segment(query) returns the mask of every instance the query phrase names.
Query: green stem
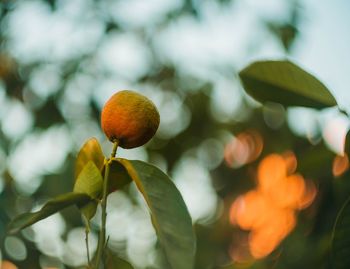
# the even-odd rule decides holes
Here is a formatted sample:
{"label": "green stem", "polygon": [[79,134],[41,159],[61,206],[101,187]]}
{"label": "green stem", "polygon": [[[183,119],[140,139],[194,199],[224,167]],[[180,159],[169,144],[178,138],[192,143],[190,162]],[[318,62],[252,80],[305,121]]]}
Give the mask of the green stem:
{"label": "green stem", "polygon": [[101,219],[101,227],[99,236],[97,253],[96,260],[96,269],[98,269],[100,265],[104,250],[106,239],[106,224],[107,212],[106,210],[107,206],[108,184],[109,173],[110,169],[110,165],[112,161],[113,158],[115,158],[119,142],[117,139],[116,141],[114,141],[113,149],[111,155],[111,157],[107,160],[104,177],[103,187],[103,191],[101,203],[102,214]]}
{"label": "green stem", "polygon": [[87,256],[88,264],[88,268],[91,268],[91,261],[90,257],[89,244],[89,228],[90,227],[86,226],[85,233],[85,240],[86,246]]}

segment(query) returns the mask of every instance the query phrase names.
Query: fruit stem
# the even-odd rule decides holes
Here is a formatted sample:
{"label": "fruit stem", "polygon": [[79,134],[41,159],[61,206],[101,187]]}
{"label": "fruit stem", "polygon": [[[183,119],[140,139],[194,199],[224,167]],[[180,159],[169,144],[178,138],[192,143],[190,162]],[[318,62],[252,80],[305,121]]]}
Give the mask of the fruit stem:
{"label": "fruit stem", "polygon": [[113,143],[113,149],[111,155],[109,159],[107,159],[104,177],[103,186],[103,191],[101,203],[102,214],[101,219],[101,227],[99,236],[97,253],[96,260],[96,269],[98,269],[100,265],[102,256],[104,251],[106,240],[106,230],[107,206],[108,184],[109,173],[110,169],[110,165],[112,162],[113,158],[115,158],[119,142],[118,140],[114,140]]}
{"label": "fruit stem", "polygon": [[119,143],[119,141],[118,140],[114,140],[113,149],[111,154],[111,158],[109,159],[115,158],[117,150]]}

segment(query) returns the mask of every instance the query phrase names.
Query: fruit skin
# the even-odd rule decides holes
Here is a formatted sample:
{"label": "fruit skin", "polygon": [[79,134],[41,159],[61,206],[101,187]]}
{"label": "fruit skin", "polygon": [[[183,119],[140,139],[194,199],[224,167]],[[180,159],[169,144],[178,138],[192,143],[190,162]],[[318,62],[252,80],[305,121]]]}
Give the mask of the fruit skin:
{"label": "fruit skin", "polygon": [[151,100],[144,96],[136,92],[128,90],[124,90],[116,93],[107,101],[102,110],[101,117],[101,126],[104,132],[111,142],[112,141],[119,140],[119,146],[126,149],[138,147],[143,145],[149,141],[153,137],[157,130],[160,122],[160,116],[158,110]]}

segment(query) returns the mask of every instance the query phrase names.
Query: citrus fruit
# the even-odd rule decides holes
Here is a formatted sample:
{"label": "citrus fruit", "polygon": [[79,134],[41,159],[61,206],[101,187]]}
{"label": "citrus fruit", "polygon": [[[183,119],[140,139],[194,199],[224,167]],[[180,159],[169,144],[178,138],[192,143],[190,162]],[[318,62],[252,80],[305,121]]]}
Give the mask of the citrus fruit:
{"label": "citrus fruit", "polygon": [[159,112],[153,102],[146,97],[136,92],[128,90],[124,90],[116,93],[107,101],[102,110],[101,117],[101,125],[104,132],[110,141],[114,142],[118,139],[120,147],[127,149],[138,147],[143,145],[149,141],[154,135],[159,126],[160,120]]}

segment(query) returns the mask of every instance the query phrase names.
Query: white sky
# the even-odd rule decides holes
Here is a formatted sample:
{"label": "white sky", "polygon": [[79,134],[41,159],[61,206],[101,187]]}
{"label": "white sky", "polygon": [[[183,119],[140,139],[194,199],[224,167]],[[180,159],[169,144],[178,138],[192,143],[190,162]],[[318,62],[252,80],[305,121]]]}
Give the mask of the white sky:
{"label": "white sky", "polygon": [[340,105],[344,107],[347,111],[350,111],[350,54],[349,50],[350,38],[350,1],[344,0],[325,0],[321,1],[313,0],[304,0],[303,4],[305,8],[305,18],[302,30],[302,34],[295,48],[295,59],[302,65],[313,73],[317,75],[320,80],[324,82],[335,96]]}

